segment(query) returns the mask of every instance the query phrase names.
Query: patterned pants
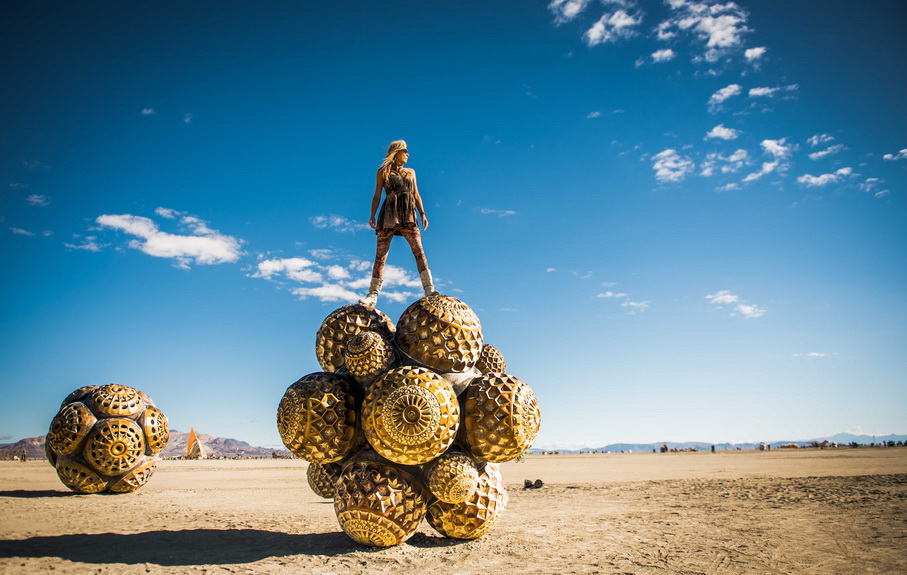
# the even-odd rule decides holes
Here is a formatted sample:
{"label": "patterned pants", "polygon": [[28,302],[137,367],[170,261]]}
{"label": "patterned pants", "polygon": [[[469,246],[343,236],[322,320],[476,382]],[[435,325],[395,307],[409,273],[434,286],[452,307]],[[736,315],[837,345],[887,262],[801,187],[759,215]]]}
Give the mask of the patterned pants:
{"label": "patterned pants", "polygon": [[[417,268],[420,273],[428,269],[428,267],[421,241],[421,234],[417,225],[410,227],[402,227],[397,229],[408,242],[416,262]],[[395,233],[394,229],[377,231],[377,241],[376,254],[373,268],[372,277],[377,278],[383,277],[383,271],[387,258],[391,242]]]}

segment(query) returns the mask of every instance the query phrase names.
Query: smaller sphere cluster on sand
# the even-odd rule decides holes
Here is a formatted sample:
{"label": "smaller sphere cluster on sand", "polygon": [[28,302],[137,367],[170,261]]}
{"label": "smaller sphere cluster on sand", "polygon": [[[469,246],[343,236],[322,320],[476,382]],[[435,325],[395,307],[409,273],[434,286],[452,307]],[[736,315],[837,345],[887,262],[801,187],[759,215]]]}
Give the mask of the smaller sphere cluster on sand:
{"label": "smaller sphere cluster on sand", "polygon": [[46,455],[62,482],[73,491],[86,494],[105,492],[124,493],[134,491],[146,483],[154,471],[158,455],[165,447],[169,438],[168,420],[145,393],[133,388],[115,384],[98,386],[86,386],[73,391],[63,402],[59,411],[52,421],[45,442]]}
{"label": "smaller sphere cluster on sand", "polygon": [[353,540],[379,548],[398,545],[413,535],[424,518],[442,536],[471,540],[489,532],[504,511],[508,498],[498,464],[520,457],[532,445],[540,426],[540,409],[530,386],[506,372],[504,357],[495,347],[484,343],[481,325],[475,313],[459,299],[435,293],[411,304],[394,325],[382,311],[361,305],[348,305],[335,310],[323,322],[316,335],[316,356],[323,371],[306,375],[288,388],[278,407],[277,423],[283,442],[293,454],[310,462],[306,479],[318,496],[333,500],[339,525]]}

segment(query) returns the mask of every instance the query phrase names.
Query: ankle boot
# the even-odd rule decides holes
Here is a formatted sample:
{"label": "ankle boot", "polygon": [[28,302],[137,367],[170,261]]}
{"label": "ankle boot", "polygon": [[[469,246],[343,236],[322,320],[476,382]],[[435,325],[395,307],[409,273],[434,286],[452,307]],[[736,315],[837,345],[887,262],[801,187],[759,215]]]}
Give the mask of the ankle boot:
{"label": "ankle boot", "polygon": [[425,296],[439,293],[435,289],[430,269],[426,269],[420,273],[420,277],[424,291]]}
{"label": "ankle boot", "polygon": [[375,307],[383,281],[381,278],[372,277],[368,294],[363,298],[359,300],[360,304],[371,308]]}

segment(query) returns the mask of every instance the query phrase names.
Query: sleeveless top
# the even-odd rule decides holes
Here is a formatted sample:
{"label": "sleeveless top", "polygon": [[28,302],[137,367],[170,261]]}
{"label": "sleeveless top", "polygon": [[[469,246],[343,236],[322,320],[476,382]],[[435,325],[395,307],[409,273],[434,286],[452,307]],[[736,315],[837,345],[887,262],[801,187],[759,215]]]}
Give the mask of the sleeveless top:
{"label": "sleeveless top", "polygon": [[376,221],[377,225],[376,234],[384,231],[393,230],[395,235],[402,235],[399,230],[403,228],[414,227],[418,229],[417,224],[413,174],[407,171],[391,169],[387,179],[384,184],[385,198]]}

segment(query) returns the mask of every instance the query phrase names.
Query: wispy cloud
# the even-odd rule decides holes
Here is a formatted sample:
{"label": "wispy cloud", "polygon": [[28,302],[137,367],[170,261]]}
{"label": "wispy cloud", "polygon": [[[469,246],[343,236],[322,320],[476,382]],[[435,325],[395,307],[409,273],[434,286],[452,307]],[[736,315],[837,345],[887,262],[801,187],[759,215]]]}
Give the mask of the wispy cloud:
{"label": "wispy cloud", "polygon": [[807,140],[811,147],[817,147],[820,145],[828,143],[834,140],[834,137],[828,134],[816,134],[812,136]]}
{"label": "wispy cloud", "polygon": [[50,198],[44,195],[38,194],[32,194],[24,198],[26,202],[33,206],[39,207],[43,207],[47,206],[51,204]]}
{"label": "wispy cloud", "polygon": [[[97,217],[95,221],[103,228],[117,230],[139,238],[129,241],[128,246],[154,257],[173,259],[178,267],[188,269],[190,264],[209,265],[234,262],[238,260],[241,254],[240,248],[242,241],[209,228],[206,222],[190,215],[174,211],[173,214],[179,214],[179,221],[188,234],[177,234],[161,231],[157,222],[149,218],[129,214],[105,215]],[[160,207],[156,213],[161,214]]]}
{"label": "wispy cloud", "polygon": [[795,147],[794,145],[788,144],[786,138],[782,138],[777,140],[771,139],[765,139],[760,144],[764,151],[766,153],[780,159],[784,159],[790,156]]}
{"label": "wispy cloud", "polygon": [[902,149],[896,154],[885,154],[883,157],[884,160],[889,161],[897,161],[907,159],[907,149]]}
{"label": "wispy cloud", "polygon": [[625,298],[629,295],[625,293],[615,292],[609,290],[606,291],[598,294],[594,297],[601,298]]}
{"label": "wispy cloud", "polygon": [[555,16],[555,23],[559,25],[574,20],[577,16],[583,12],[590,2],[590,0],[553,0],[549,3],[548,8]]}
{"label": "wispy cloud", "polygon": [[777,169],[780,164],[778,160],[770,162],[763,162],[759,171],[750,173],[742,179],[743,183],[748,183],[759,179],[764,176],[773,172]]}
{"label": "wispy cloud", "polygon": [[146,107],[141,110],[141,115],[145,116],[149,115],[153,115],[156,113],[154,109]]}
{"label": "wispy cloud", "polygon": [[838,153],[847,149],[844,145],[840,144],[836,144],[825,149],[808,154],[808,157],[813,160],[818,160],[834,154]]}
{"label": "wispy cloud", "polygon": [[805,174],[797,178],[797,182],[805,185],[808,187],[819,187],[838,182],[854,173],[851,167],[844,167],[832,173],[828,173],[817,176],[814,176],[810,174]]}
{"label": "wispy cloud", "polygon": [[500,210],[480,207],[478,210],[480,214],[485,215],[491,215],[499,217],[505,217],[512,216],[517,214],[517,212],[512,210]]}
{"label": "wispy cloud", "polygon": [[683,180],[688,174],[692,173],[694,166],[693,162],[687,157],[683,156],[673,149],[669,148],[657,154],[653,158],[654,162],[653,167],[656,179],[660,182],[670,182],[675,183]]}
{"label": "wispy cloud", "polygon": [[12,234],[16,235],[20,235],[27,236],[31,237],[35,235],[33,232],[21,228],[15,227],[10,227],[9,229]]}
{"label": "wispy cloud", "polygon": [[795,91],[799,89],[799,85],[793,84],[794,85],[771,87],[759,87],[751,88],[748,92],[749,97],[754,98],[773,98],[783,94]]}
{"label": "wispy cloud", "polygon": [[328,216],[319,215],[311,218],[311,222],[316,228],[323,229],[330,229],[339,232],[352,232],[370,229],[367,223],[358,222],[339,215],[326,215]]}
{"label": "wispy cloud", "polygon": [[183,123],[188,125],[192,123],[195,116],[191,113],[185,113],[183,117]]}
{"label": "wispy cloud", "polygon": [[733,52],[743,47],[743,36],[751,30],[746,26],[748,13],[733,2],[721,3],[698,1],[673,0],[669,2],[673,16],[659,24],[656,31],[659,39],[669,40],[681,35],[691,35],[704,46],[705,52],[696,59],[712,63],[716,62]]}
{"label": "wispy cloud", "polygon": [[597,118],[601,116],[602,115],[600,111],[593,111],[589,113],[588,113],[586,117],[590,119]]}
{"label": "wispy cloud", "polygon": [[74,233],[73,238],[78,241],[78,243],[70,242],[65,242],[64,246],[69,249],[73,249],[94,252],[100,252],[105,247],[110,244],[99,244],[96,236],[81,236]]}
{"label": "wispy cloud", "polygon": [[621,307],[627,309],[629,315],[635,315],[644,312],[649,306],[651,302],[645,301],[627,301],[621,303]]}
{"label": "wispy cloud", "polygon": [[738,149],[729,156],[725,156],[719,153],[709,153],[700,167],[700,176],[709,177],[715,174],[716,169],[723,173],[733,173],[738,171],[749,162],[749,156],[746,150],[742,149]]}
{"label": "wispy cloud", "polygon": [[737,138],[740,132],[734,129],[725,127],[723,124],[719,124],[709,131],[704,138],[706,140],[712,139],[733,140]]}
{"label": "wispy cloud", "polygon": [[838,355],[834,353],[812,352],[806,353],[796,353],[790,354],[794,357],[824,358],[832,357]]}
{"label": "wispy cloud", "polygon": [[755,62],[761,60],[765,54],[767,50],[765,47],[756,47],[745,50],[744,55],[747,61],[751,62]]}
{"label": "wispy cloud", "polygon": [[634,36],[636,32],[635,28],[642,22],[642,15],[638,13],[630,13],[621,8],[611,12],[607,12],[589,29],[584,33],[583,38],[587,45],[591,47],[605,43],[611,43]]}
{"label": "wispy cloud", "polygon": [[743,302],[739,296],[727,290],[721,290],[714,294],[706,295],[705,298],[718,309],[724,309],[725,306],[731,306],[731,316],[741,316],[746,319],[758,318],[766,314],[767,310],[757,305]]}
{"label": "wispy cloud", "polygon": [[658,63],[667,62],[672,60],[676,57],[676,53],[671,49],[663,49],[655,52],[650,55],[654,63]]}
{"label": "wispy cloud", "polygon": [[709,111],[713,113],[720,109],[722,104],[731,97],[739,95],[742,93],[742,87],[738,84],[731,84],[713,93],[708,102]]}
{"label": "wispy cloud", "polygon": [[885,189],[878,189],[884,182],[878,178],[872,177],[867,179],[858,185],[861,190],[868,193],[872,193],[874,197],[881,198],[889,195],[891,190]]}

